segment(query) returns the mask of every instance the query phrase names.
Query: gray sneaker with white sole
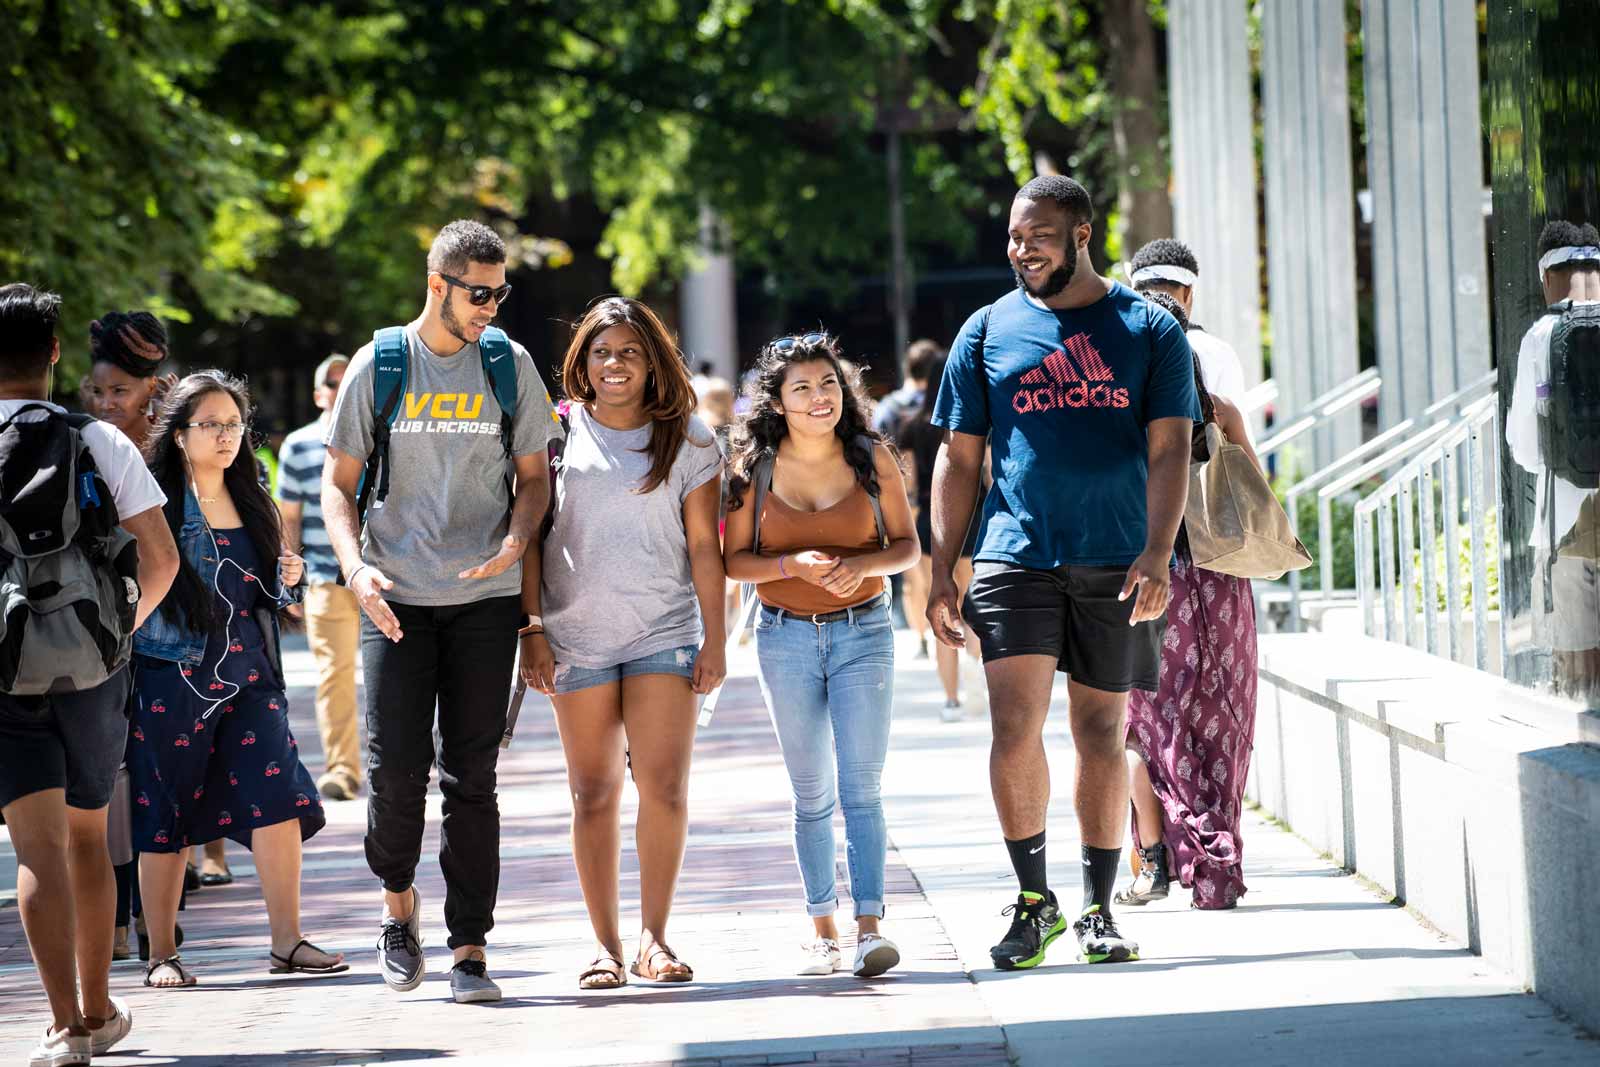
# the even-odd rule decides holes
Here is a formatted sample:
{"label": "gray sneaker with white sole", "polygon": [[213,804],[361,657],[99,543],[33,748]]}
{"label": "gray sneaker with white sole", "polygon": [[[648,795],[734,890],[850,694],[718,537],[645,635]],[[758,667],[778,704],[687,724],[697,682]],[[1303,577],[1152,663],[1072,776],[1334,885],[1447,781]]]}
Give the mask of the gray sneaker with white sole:
{"label": "gray sneaker with white sole", "polygon": [[380,970],[384,981],[390,988],[400,992],[413,990],[422,982],[425,972],[425,961],[421,945],[421,902],[420,891],[413,887],[413,905],[410,916],[404,922],[386,914],[383,920],[377,945]]}
{"label": "gray sneaker with white sole", "polygon": [[488,976],[485,962],[481,959],[467,958],[455,964],[451,971],[450,978],[453,998],[456,1003],[464,1004],[497,1002],[502,999],[502,991]]}

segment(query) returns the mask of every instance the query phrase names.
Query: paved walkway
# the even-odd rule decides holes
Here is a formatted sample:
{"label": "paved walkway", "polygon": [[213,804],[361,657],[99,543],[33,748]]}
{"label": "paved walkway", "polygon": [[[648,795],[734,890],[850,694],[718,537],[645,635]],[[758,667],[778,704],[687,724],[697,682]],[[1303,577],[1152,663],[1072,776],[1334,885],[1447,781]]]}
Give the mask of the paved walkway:
{"label": "paved walkway", "polygon": [[[1006,925],[998,912],[1015,894],[987,792],[987,722],[940,723],[932,671],[904,655],[886,792],[891,852],[886,931],[902,945],[903,967],[880,981],[789,974],[806,922],[789,844],[787,782],[752,678],[735,677],[696,751],[690,844],[670,941],[700,974],[695,985],[581,993],[574,982],[592,947],[571,867],[561,752],[544,702],[531,697],[516,744],[502,759],[503,871],[490,968],[507,993],[500,1006],[458,1007],[449,1001],[435,836],[430,833],[419,881],[424,900],[431,977],[409,995],[386,992],[373,967],[379,898],[362,856],[363,803],[329,805],[329,827],[309,844],[305,868],[305,933],[352,956],[352,972],[322,979],[268,977],[265,924],[247,854],[234,849],[235,885],[199,892],[185,916],[186,957],[203,985],[165,994],[140,988],[138,962],[118,963],[112,985],[134,1004],[137,1029],[124,1046],[96,1063],[315,1067],[367,1063],[537,1063],[544,1066],[854,1064],[878,1067],[1049,1067],[1126,1060],[1146,1065],[1176,1063],[1500,1064],[1536,1056],[1540,1063],[1600,1063],[1600,1048],[1472,955],[1383,901],[1281,830],[1256,818],[1246,830],[1250,894],[1234,914],[1193,914],[1180,897],[1124,919],[1124,927],[1145,944],[1144,962],[1117,968],[1075,965],[1069,942],[1059,943],[1045,969],[1007,976],[991,970],[986,951]],[[0,910],[0,1057],[10,1063],[42,1027],[41,998],[14,908]],[[1065,901],[1080,892],[1069,792],[1071,749],[1058,718],[1049,736],[1059,797],[1052,813],[1051,871]],[[289,655],[296,731],[312,769],[319,765],[304,651]],[[637,871],[631,849],[624,856],[623,915],[636,917]]]}

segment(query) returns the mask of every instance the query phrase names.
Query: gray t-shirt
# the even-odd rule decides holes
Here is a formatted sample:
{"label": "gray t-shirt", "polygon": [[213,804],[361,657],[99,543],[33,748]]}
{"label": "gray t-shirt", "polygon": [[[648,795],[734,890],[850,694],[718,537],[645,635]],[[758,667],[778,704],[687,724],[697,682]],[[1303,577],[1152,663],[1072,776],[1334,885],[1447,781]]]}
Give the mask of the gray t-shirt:
{"label": "gray t-shirt", "polygon": [[[521,563],[492,579],[464,580],[458,574],[495,556],[507,532],[510,504],[506,481],[510,468],[500,436],[501,410],[486,379],[477,344],[466,345],[450,357],[439,357],[422,344],[414,323],[405,327],[410,348],[406,392],[390,431],[390,490],[384,506],[369,505],[362,541],[362,559],[395,582],[388,599],[415,606],[449,606],[520,593]],[[360,349],[349,366],[327,430],[326,444],[364,461],[374,446],[373,350],[370,343]],[[513,443],[517,456],[545,455],[549,441],[560,436],[560,426],[545,385],[525,348],[512,344],[519,388]]]}
{"label": "gray t-shirt", "polygon": [[648,472],[651,425],[623,432],[605,427],[592,418],[583,405],[575,404],[570,411],[568,437],[558,473],[555,520],[543,547],[542,616],[556,662],[590,668],[610,666],[704,640],[702,621],[691,574],[683,506],[690,493],[722,473],[722,457],[711,429],[694,417],[667,479],[648,495],[637,492]]}

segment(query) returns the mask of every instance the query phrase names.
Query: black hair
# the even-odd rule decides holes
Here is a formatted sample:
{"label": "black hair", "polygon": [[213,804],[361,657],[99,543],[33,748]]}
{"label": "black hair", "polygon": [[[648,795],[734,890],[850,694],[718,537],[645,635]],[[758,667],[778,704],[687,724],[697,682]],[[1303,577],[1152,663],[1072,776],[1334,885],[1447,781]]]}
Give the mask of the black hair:
{"label": "black hair", "polygon": [[[136,378],[153,378],[169,352],[169,337],[161,321],[149,311],[113,311],[102,316],[89,324],[91,363],[107,363]],[[160,350],[160,358],[151,358],[132,347],[122,333],[126,330],[131,332],[146,344]]]}
{"label": "black hair", "polygon": [[947,356],[943,351],[939,351],[927,369],[927,387],[924,392],[922,403],[913,416],[914,423],[920,425],[931,425],[937,403],[938,395],[947,363]]}
{"label": "black hair", "polygon": [[[1162,265],[1179,267],[1197,275],[1199,274],[1199,265],[1191,249],[1181,241],[1171,238],[1160,238],[1149,242],[1135,253],[1129,265],[1130,274],[1150,266]],[[1142,284],[1164,284],[1160,282],[1147,282]]]}
{"label": "black hair", "polygon": [[[731,434],[728,490],[729,511],[740,508],[758,462],[765,457],[775,457],[780,443],[789,433],[780,398],[781,389],[790,366],[822,360],[831,363],[842,385],[843,402],[835,433],[843,442],[845,457],[862,485],[872,494],[879,492],[874,450],[885,439],[869,425],[867,414],[870,409],[859,368],[841,357],[836,339],[823,332],[811,344],[798,337],[793,345],[777,349],[770,343],[764,347],[756,362],[747,390],[748,410],[736,419]],[[867,439],[866,448],[860,443],[863,437]]]}
{"label": "black hair", "polygon": [[1580,224],[1565,220],[1558,219],[1547,222],[1540,234],[1537,251],[1541,257],[1556,248],[1572,246],[1583,246],[1600,244],[1600,233],[1593,224]]}
{"label": "black hair", "polygon": [[1053,200],[1066,212],[1071,226],[1094,222],[1094,208],[1089,194],[1085,187],[1073,179],[1058,175],[1040,175],[1027,182],[1018,192],[1015,198],[1038,201]]}
{"label": "black hair", "polygon": [[1141,292],[1141,296],[1146,300],[1164,309],[1176,319],[1180,327],[1187,333],[1191,328],[1191,323],[1187,314],[1178,300],[1169,293],[1160,291]]}
{"label": "black hair", "polygon": [[931,367],[936,363],[943,363],[944,351],[938,343],[929,339],[920,339],[908,346],[906,358],[906,378],[923,381],[929,380]]}
{"label": "black hair", "polygon": [[501,238],[488,226],[472,220],[459,219],[449,223],[441,229],[434,239],[427,258],[427,269],[431,272],[459,275],[467,271],[470,263],[500,264],[506,262],[507,256],[505,245]]}
{"label": "black hair", "polygon": [[40,379],[47,373],[54,348],[55,331],[60,317],[61,296],[17,281],[0,287],[0,381],[25,382]]}
{"label": "black hair", "polygon": [[[1168,312],[1186,333],[1193,328],[1188,316],[1177,299],[1169,293],[1162,291],[1140,292],[1144,299]],[[1204,384],[1198,353],[1191,348],[1195,385],[1202,413],[1201,424],[1215,422],[1215,404]]]}
{"label": "black hair", "polygon": [[[237,455],[224,473],[224,485],[241,517],[263,571],[272,575],[283,546],[278,510],[260,479],[259,463],[251,446],[249,428],[253,410],[246,382],[217,369],[187,375],[166,395],[146,449],[150,470],[168,498],[163,511],[175,541],[180,543],[189,476],[175,436],[184,429],[203,398],[219,391],[231,396],[247,428]],[[194,633],[211,633],[229,622],[220,614],[214,590],[205,583],[191,561],[180,553],[179,571],[160,609],[173,624],[185,625]],[[262,588],[266,593],[268,579],[263,575]]]}

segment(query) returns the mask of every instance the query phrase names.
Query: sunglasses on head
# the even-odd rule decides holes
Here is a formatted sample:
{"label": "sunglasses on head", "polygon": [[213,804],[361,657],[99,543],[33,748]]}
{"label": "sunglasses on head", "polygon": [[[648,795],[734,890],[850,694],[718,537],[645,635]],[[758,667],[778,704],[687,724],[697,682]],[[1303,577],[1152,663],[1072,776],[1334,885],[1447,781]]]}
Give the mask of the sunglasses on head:
{"label": "sunglasses on head", "polygon": [[767,347],[772,352],[782,354],[798,348],[809,348],[824,345],[829,341],[828,334],[820,332],[812,332],[802,335],[797,335],[780,338],[770,342]]}
{"label": "sunglasses on head", "polygon": [[450,275],[438,272],[440,277],[450,285],[467,291],[469,303],[475,306],[482,306],[488,303],[491,298],[498,304],[503,303],[513,289],[509,283],[497,287],[470,284]]}

